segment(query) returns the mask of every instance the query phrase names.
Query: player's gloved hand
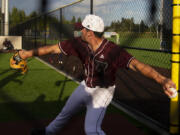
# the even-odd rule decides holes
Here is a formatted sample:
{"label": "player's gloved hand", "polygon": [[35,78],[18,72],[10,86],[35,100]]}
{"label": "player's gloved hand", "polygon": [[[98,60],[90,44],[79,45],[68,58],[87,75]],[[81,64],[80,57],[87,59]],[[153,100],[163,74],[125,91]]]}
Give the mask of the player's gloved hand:
{"label": "player's gloved hand", "polygon": [[19,51],[17,51],[10,59],[10,67],[13,69],[20,70],[22,74],[26,73],[27,71],[27,64],[26,60],[22,59],[19,54]]}

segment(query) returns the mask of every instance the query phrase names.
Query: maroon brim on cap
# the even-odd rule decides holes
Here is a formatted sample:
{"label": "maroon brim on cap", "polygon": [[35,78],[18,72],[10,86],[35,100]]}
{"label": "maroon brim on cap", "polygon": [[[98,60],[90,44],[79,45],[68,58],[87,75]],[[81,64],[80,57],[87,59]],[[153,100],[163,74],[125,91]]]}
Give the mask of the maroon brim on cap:
{"label": "maroon brim on cap", "polygon": [[74,24],[74,29],[77,30],[82,30],[84,27],[83,28],[82,23],[78,22]]}

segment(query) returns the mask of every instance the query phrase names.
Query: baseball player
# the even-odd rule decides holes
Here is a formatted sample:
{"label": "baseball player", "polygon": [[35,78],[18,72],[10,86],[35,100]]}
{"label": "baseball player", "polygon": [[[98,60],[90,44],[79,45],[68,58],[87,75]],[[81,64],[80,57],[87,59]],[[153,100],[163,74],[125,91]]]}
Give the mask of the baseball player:
{"label": "baseball player", "polygon": [[85,131],[86,135],[105,135],[105,132],[101,128],[101,124],[105,114],[107,108],[111,101],[113,97],[115,86],[115,77],[116,71],[120,68],[124,68],[133,70],[139,72],[145,76],[155,80],[157,83],[161,84],[163,88],[165,93],[169,96],[173,94],[170,90],[170,88],[176,88],[175,84],[169,79],[163,76],[157,72],[151,67],[139,61],[123,49],[118,46],[114,43],[107,40],[103,38],[104,27],[104,23],[102,19],[98,16],[94,15],[87,15],[82,22],[81,29],[81,36],[69,40],[63,41],[58,44],[49,46],[42,47],[37,49],[26,51],[25,50],[19,51],[19,57],[22,59],[26,59],[33,56],[37,56],[44,55],[50,53],[62,53],[68,56],[72,55],[78,57],[81,61],[83,65],[85,74],[84,79],[71,95],[62,110],[52,122],[46,127],[42,129],[36,129],[32,130],[31,135],[54,135],[61,130],[71,117],[83,107],[87,108],[85,119]]}

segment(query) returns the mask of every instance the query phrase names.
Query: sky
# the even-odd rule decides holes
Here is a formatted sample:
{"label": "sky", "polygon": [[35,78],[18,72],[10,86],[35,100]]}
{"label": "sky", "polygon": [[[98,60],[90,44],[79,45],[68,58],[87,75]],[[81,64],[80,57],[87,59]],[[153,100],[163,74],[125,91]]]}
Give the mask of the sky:
{"label": "sky", "polygon": [[[139,23],[141,20],[145,20],[147,18],[148,12],[148,5],[147,1],[149,0],[94,0],[94,14],[101,16],[105,22],[106,25],[108,25],[113,21],[117,20],[121,20],[122,17],[126,18],[130,18],[133,17],[135,22],[135,23]],[[41,1],[39,0],[9,0],[9,10],[11,11],[12,8],[15,7],[19,9],[24,10],[27,15],[33,11],[38,11],[39,5],[40,4],[36,1]],[[90,0],[84,0],[84,1],[77,5],[72,7],[72,8],[67,10],[66,16],[69,17],[73,15],[83,18],[85,15],[90,13]],[[51,10],[71,3],[76,1],[78,0],[48,0],[50,1],[49,6],[49,10]]]}
{"label": "sky", "polygon": [[[13,7],[17,7],[16,8],[24,10],[26,13],[27,14],[31,13],[33,11],[38,11],[39,5],[40,0],[9,0],[9,7],[10,11]],[[50,2],[49,1],[49,6],[50,10],[53,9],[66,5],[73,2],[74,1],[76,0],[49,0]]]}
{"label": "sky", "polygon": [[[141,19],[142,20],[146,21],[149,14],[148,10],[149,6],[148,0],[94,0],[94,14],[101,16],[105,22],[106,25],[108,25],[113,21],[121,20],[122,17],[127,18],[134,18],[134,22],[136,23],[140,23]],[[86,0],[80,4],[72,9],[72,13],[73,13],[77,16],[82,16],[86,14],[87,14],[87,9],[89,8],[90,2],[90,0]],[[90,12],[88,9],[88,14]],[[156,0],[158,1],[160,0]]]}

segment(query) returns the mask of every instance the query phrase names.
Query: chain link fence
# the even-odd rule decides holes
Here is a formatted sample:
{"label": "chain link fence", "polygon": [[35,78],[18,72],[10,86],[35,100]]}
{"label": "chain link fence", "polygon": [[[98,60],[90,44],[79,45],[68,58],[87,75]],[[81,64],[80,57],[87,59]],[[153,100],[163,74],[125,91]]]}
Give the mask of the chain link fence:
{"label": "chain link fence", "polygon": [[[118,44],[126,49],[130,53],[136,57],[139,60],[154,67],[156,70],[165,76],[171,78],[171,37],[172,29],[171,27],[172,23],[172,12],[171,1],[165,0],[149,1],[141,0],[137,0],[121,1],[115,0],[106,3],[105,0],[100,3],[99,1],[95,1],[94,13],[103,17],[107,26],[107,32],[116,32],[118,35]],[[117,74],[117,84],[115,96],[114,101],[120,104],[124,107],[127,108],[136,114],[144,117],[153,123],[168,131],[169,123],[169,113],[170,101],[167,96],[163,92],[163,90],[160,85],[149,79],[139,74],[132,71],[122,70],[120,69]],[[150,4],[154,4],[156,8],[156,11],[153,18],[151,16],[152,14]],[[116,41],[111,35],[110,40]],[[149,3],[154,2],[156,3]]]}
{"label": "chain link fence", "polygon": [[[165,76],[170,78],[171,74],[171,36],[172,14],[171,1],[165,0],[156,0],[154,4],[156,11],[152,16],[151,3],[146,0],[102,0],[98,1],[93,1],[93,13],[102,17],[105,23],[105,38],[114,42],[126,49],[130,53],[136,57],[139,60],[154,67],[159,72]],[[146,118],[164,129],[168,131],[169,123],[169,105],[170,101],[163,91],[160,85],[149,79],[141,75],[130,70],[126,70],[118,69],[116,84],[117,85],[114,100],[117,103],[131,111]],[[43,15],[41,15],[32,19],[17,25],[15,27],[11,27],[10,32],[11,35],[19,35],[23,36],[23,49],[31,49],[46,45],[55,44],[62,40],[65,40],[74,35],[73,24],[76,22],[81,22],[85,15],[91,13],[92,6],[90,9],[91,1],[89,0],[85,0],[80,3],[63,7]],[[68,58],[64,56],[55,55],[49,55],[41,57],[41,58],[73,76],[81,81],[83,74],[83,69],[77,58],[72,57]],[[61,62],[59,62],[59,57],[61,57]]]}

